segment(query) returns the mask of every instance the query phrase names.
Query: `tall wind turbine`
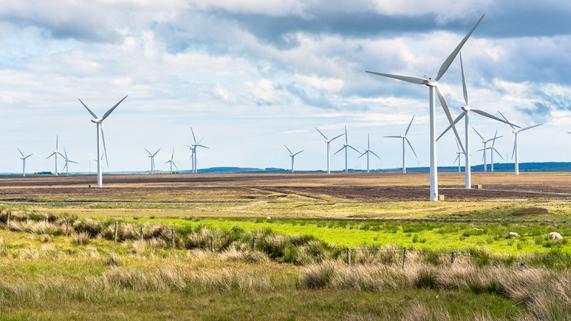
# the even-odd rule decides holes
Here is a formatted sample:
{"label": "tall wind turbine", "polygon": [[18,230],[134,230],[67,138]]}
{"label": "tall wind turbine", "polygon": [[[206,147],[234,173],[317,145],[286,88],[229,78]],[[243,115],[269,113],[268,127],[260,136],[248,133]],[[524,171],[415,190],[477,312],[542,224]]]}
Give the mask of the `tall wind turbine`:
{"label": "tall wind turbine", "polygon": [[156,152],[152,153],[147,149],[145,148],[146,153],[147,151],[148,156],[150,159],[150,174],[154,174],[155,170],[155,161],[154,157],[157,155],[160,150],[160,147]]}
{"label": "tall wind turbine", "polygon": [[58,176],[58,155],[63,156],[59,151],[59,139],[58,135],[56,135],[56,139],[55,150],[48,156],[45,158],[48,159],[54,156],[54,176]]}
{"label": "tall wind turbine", "polygon": [[301,150],[297,152],[292,152],[292,150],[285,145],[284,146],[289,153],[289,157],[291,158],[291,173],[294,173],[294,171],[295,157],[303,152],[303,150]]}
{"label": "tall wind turbine", "polygon": [[450,124],[463,151],[465,153],[464,147],[463,147],[445,99],[438,87],[438,82],[445,74],[449,67],[464,45],[470,36],[482,20],[485,15],[482,15],[468,33],[461,41],[442,64],[435,78],[424,78],[405,76],[383,73],[368,71],[367,72],[377,75],[396,79],[420,85],[424,85],[428,87],[429,95],[430,134],[430,201],[438,201],[438,176],[437,169],[436,140],[435,94],[437,95]]}
{"label": "tall wind turbine", "polygon": [[198,148],[206,148],[206,149],[210,148],[201,144],[201,141],[197,141],[197,139],[192,127],[191,126],[191,131],[193,139],[193,145],[189,146],[191,150],[192,166],[192,172],[194,173],[198,173],[198,165],[197,160],[198,162],[197,154]]}
{"label": "tall wind turbine", "polygon": [[345,144],[343,144],[341,148],[334,154],[336,154],[344,150],[345,162],[345,173],[348,173],[348,150],[351,149],[360,154],[360,152],[354,147],[349,144],[348,139],[347,127],[345,125],[345,134],[344,132],[345,140]]}
{"label": "tall wind turbine", "polygon": [[360,158],[366,155],[366,170],[368,174],[370,171],[370,155],[372,155],[376,157],[380,160],[381,159],[372,149],[371,151],[370,142],[370,136],[368,133],[367,140],[367,149],[358,157]]}
{"label": "tall wind turbine", "polygon": [[489,147],[490,152],[491,166],[491,172],[494,172],[494,153],[498,155],[502,160],[504,160],[503,156],[501,154],[495,147],[496,140],[504,136],[497,136],[497,129],[494,136],[494,138],[492,141],[492,145],[493,146]]}
{"label": "tall wind turbine", "polygon": [[457,156],[454,161],[454,163],[457,163],[458,169],[458,173],[461,173],[461,162],[462,158],[461,158],[464,153],[461,150],[457,142],[456,141],[457,149],[457,153],[456,151]]}
{"label": "tall wind turbine", "polygon": [[18,151],[20,155],[20,159],[22,160],[22,176],[25,177],[26,175],[26,163],[27,159],[33,155],[34,154],[30,154],[26,156],[25,156],[22,151],[18,148]]}
{"label": "tall wind turbine", "polygon": [[90,109],[86,105],[81,99],[78,99],[80,102],[90,114],[93,118],[91,120],[92,123],[96,124],[97,138],[97,188],[103,188],[102,171],[102,165],[101,163],[102,157],[100,149],[100,138],[102,141],[104,154],[107,166],[108,166],[108,160],[106,148],[105,139],[103,128],[103,122],[115,109],[120,104],[128,97],[126,96],[123,98],[112,107],[100,118]]}
{"label": "tall wind turbine", "polygon": [[405,131],[404,135],[394,136],[385,136],[385,138],[397,138],[402,140],[402,173],[406,175],[406,146],[408,143],[408,145],[416,158],[418,156],[417,155],[413,147],[413,146],[407,136],[410,130],[412,124],[414,120],[415,116],[413,115],[410,122]]}
{"label": "tall wind turbine", "polygon": [[[484,138],[474,127],[473,129],[480,138],[483,145],[483,148],[477,151],[482,151],[483,153],[483,165],[484,172],[487,172],[488,165],[487,162],[487,151],[491,149],[486,145],[492,141],[494,146],[497,139],[504,137],[502,136],[497,136],[497,130],[494,137],[489,139]],[[492,162],[493,160],[493,154],[492,156]]]}
{"label": "tall wind turbine", "polygon": [[[512,132],[514,136],[514,146],[512,154],[512,158],[516,161],[514,163],[515,171],[515,175],[518,176],[519,174],[519,156],[518,141],[519,135],[520,133],[539,126],[543,124],[544,123],[541,123],[533,125],[523,128],[517,128],[520,126],[513,125],[511,122],[510,125],[512,128]],[[506,117],[500,112],[500,115],[507,121],[508,121]]]}
{"label": "tall wind turbine", "polygon": [[69,158],[65,148],[64,149],[64,153],[62,156],[64,159],[64,165],[63,169],[66,173],[66,176],[69,176],[69,164],[77,164],[79,163],[70,159]]}
{"label": "tall wind turbine", "polygon": [[315,128],[320,135],[324,138],[324,142],[326,143],[327,157],[327,173],[330,174],[331,172],[330,167],[330,163],[331,153],[330,146],[331,142],[332,142],[337,139],[344,135],[345,134],[341,134],[334,137],[330,139],[320,130],[317,128]]}
{"label": "tall wind turbine", "polygon": [[174,174],[173,169],[173,165],[175,169],[178,169],[176,163],[174,161],[174,148],[172,151],[171,158],[167,161],[164,163],[169,164],[170,168],[170,173],[173,174]]}
{"label": "tall wind turbine", "polygon": [[[460,115],[454,120],[454,124],[457,124],[463,117],[465,121],[465,142],[464,144],[466,153],[465,162],[465,189],[471,189],[471,165],[470,142],[470,112],[473,112],[482,116],[501,122],[506,123],[506,121],[480,109],[473,108],[470,104],[469,99],[467,87],[465,79],[464,69],[463,64],[462,55],[463,54],[459,53],[462,80],[464,101],[464,106],[461,107],[462,111]],[[437,139],[438,142],[452,127],[450,126],[443,131],[443,132]],[[508,121],[507,125],[508,124],[512,125]]]}

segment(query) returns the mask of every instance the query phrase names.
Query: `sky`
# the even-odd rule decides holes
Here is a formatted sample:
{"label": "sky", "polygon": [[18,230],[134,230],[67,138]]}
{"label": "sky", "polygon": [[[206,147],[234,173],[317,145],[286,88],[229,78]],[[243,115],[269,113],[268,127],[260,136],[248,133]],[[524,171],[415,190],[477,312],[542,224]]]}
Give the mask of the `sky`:
{"label": "sky", "polygon": [[[296,160],[297,168],[307,170],[325,168],[325,145],[315,126],[331,136],[339,135],[347,125],[349,143],[362,151],[370,134],[372,148],[382,159],[372,159],[372,168],[399,168],[401,161],[401,142],[383,137],[402,134],[413,114],[415,118],[409,136],[419,158],[409,153],[408,166],[427,166],[429,157],[427,88],[365,74],[365,69],[416,76],[434,76],[441,64],[481,14],[487,14],[462,51],[471,106],[496,114],[500,110],[514,123],[526,126],[541,122],[546,124],[520,135],[520,161],[571,161],[571,77],[571,2],[553,0],[533,1],[503,0],[456,1],[370,0],[161,0],[64,0],[42,1],[1,0],[0,13],[0,139],[0,172],[18,172],[21,167],[17,149],[34,154],[28,161],[29,171],[53,171],[53,162],[45,158],[54,150],[56,134],[69,156],[80,164],[70,167],[74,171],[94,170],[96,129],[78,98],[100,115],[127,94],[127,98],[104,123],[109,159],[108,171],[147,170],[150,162],[144,149],[160,150],[156,160],[158,169],[167,169],[172,150],[179,169],[191,168],[187,145],[191,143],[191,125],[207,149],[199,151],[199,166],[289,167],[289,159],[284,143],[294,150],[305,150]],[[471,124],[488,139],[498,130],[497,148],[510,162],[514,139],[508,126],[473,115]],[[457,59],[439,84],[455,117],[463,104],[459,63]],[[451,165],[457,153],[452,135],[447,135],[437,144],[439,165]],[[476,165],[482,159],[481,143],[472,135],[472,154]],[[350,151],[349,167],[363,170],[366,161]],[[448,126],[444,113],[437,105],[437,127],[441,130]],[[344,168],[343,154],[332,155],[332,169]],[[340,140],[333,144],[334,153],[340,146]]]}

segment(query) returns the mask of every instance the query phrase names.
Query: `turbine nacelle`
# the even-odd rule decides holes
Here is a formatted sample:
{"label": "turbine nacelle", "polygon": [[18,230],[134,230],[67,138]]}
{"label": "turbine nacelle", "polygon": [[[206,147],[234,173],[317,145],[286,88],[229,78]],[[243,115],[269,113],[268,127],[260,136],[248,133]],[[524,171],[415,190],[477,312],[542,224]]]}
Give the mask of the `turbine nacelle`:
{"label": "turbine nacelle", "polygon": [[472,108],[468,105],[464,105],[466,106],[462,106],[461,109],[465,112],[469,112],[471,109]]}
{"label": "turbine nacelle", "polygon": [[438,81],[431,79],[433,78],[429,78],[425,80],[425,85],[429,87],[438,87]]}

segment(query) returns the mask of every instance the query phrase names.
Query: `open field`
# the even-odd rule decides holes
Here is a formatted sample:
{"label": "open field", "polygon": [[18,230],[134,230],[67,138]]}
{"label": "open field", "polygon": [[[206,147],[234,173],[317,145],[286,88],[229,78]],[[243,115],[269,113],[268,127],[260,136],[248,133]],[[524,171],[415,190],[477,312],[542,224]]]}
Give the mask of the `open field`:
{"label": "open field", "polygon": [[[473,181],[484,188],[467,192],[462,189],[463,176],[455,173],[441,174],[441,193],[447,196],[445,202],[427,203],[427,174],[333,174],[264,174],[107,176],[105,189],[88,188],[94,177],[0,178],[0,320],[245,320],[394,320],[396,315],[401,320],[567,320],[571,306],[569,269],[571,261],[571,173],[525,173],[516,178],[510,173],[476,173]],[[549,232],[558,232],[565,237],[560,241],[548,239]],[[410,250],[406,267],[402,269],[403,248]],[[457,254],[458,263],[450,265],[450,252]],[[351,249],[352,266],[347,266],[347,249]],[[516,232],[519,237],[510,237],[508,232]],[[253,238],[259,243],[252,248]]]}

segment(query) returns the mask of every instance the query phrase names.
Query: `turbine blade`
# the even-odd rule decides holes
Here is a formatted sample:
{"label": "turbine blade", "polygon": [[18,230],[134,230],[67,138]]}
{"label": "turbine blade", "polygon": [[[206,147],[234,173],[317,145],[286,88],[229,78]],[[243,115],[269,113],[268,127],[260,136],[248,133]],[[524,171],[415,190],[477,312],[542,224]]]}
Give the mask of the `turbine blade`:
{"label": "turbine blade", "polygon": [[448,107],[446,101],[441,92],[440,89],[436,86],[435,88],[442,107],[448,119],[453,131],[462,150],[465,154],[465,150],[460,137],[458,133]]}
{"label": "turbine blade", "polygon": [[78,98],[79,101],[92,116],[93,117],[97,119],[98,117],[92,110],[88,108],[84,102],[80,99]]}
{"label": "turbine blade", "polygon": [[453,163],[457,163],[455,162],[458,161],[460,157],[460,155],[459,153],[455,159],[454,159]]}
{"label": "turbine blade", "polygon": [[53,153],[46,157],[46,159],[48,159],[52,157],[58,153],[54,152]]}
{"label": "turbine blade", "polygon": [[284,146],[289,153],[290,155],[294,153],[285,145]]}
{"label": "turbine blade", "polygon": [[459,53],[461,72],[463,89],[463,93],[466,106],[469,106],[469,102],[467,88],[465,80],[465,76],[464,72],[462,56],[461,52]]}
{"label": "turbine blade", "polygon": [[381,159],[381,157],[374,152],[375,151],[369,150],[370,153],[379,159]]}
{"label": "turbine blade", "polygon": [[147,152],[150,157],[152,154],[148,149],[144,148],[146,152]]}
{"label": "turbine blade", "polygon": [[451,53],[441,66],[435,79],[437,81],[439,81],[444,75],[453,61],[460,51],[473,32],[481,22],[485,15],[482,15],[477,21],[471,29],[456,47]]}
{"label": "turbine blade", "polygon": [[106,166],[109,167],[108,157],[107,153],[105,137],[104,133],[103,126],[104,125],[100,124],[101,128],[101,132],[103,147],[105,160],[106,162]]}
{"label": "turbine blade", "polygon": [[471,111],[488,118],[493,119],[500,122],[507,124],[513,127],[513,126],[517,126],[504,119],[502,119],[484,111],[479,109],[471,109]]}
{"label": "turbine blade", "polygon": [[104,114],[100,121],[102,122],[103,121],[120,105],[128,96],[125,96]]}
{"label": "turbine blade", "polygon": [[361,152],[354,147],[350,145],[346,145],[349,146],[347,147],[352,149],[356,152],[359,153]]}
{"label": "turbine blade", "polygon": [[[437,141],[439,141],[452,127],[452,125],[449,125],[441,134],[436,140]],[[465,116],[465,112],[463,112],[453,121],[454,125],[455,125]]]}
{"label": "turbine blade", "polygon": [[328,140],[327,136],[320,130],[317,128],[315,128],[320,135],[326,140]]}
{"label": "turbine blade", "polygon": [[193,139],[195,145],[198,144],[195,134],[192,127],[191,126],[191,131]]}
{"label": "turbine blade", "polygon": [[415,115],[413,115],[411,120],[405,132],[404,136],[408,136],[407,135],[410,129],[412,124],[415,117]]}
{"label": "turbine blade", "polygon": [[302,153],[303,153],[304,150],[300,150],[302,151],[298,151],[297,153],[293,154],[293,156],[296,156]]}
{"label": "turbine blade", "polygon": [[411,143],[408,138],[405,138],[405,139],[407,143],[411,149],[416,158],[418,158],[418,157]]}
{"label": "turbine blade", "polygon": [[503,156],[499,152],[496,148],[492,148],[492,151],[496,153],[502,160],[505,160]]}
{"label": "turbine blade", "polygon": [[369,151],[368,150],[364,152],[359,156],[357,157],[360,158],[368,153]]}
{"label": "turbine blade", "polygon": [[338,154],[340,152],[347,147],[345,146],[342,147],[337,151],[333,154]]}
{"label": "turbine blade", "polygon": [[17,149],[18,151],[22,158],[23,156],[24,158],[24,155],[20,149],[18,147]]}
{"label": "turbine blade", "polygon": [[328,141],[331,142],[332,142],[337,139],[345,135],[343,134],[339,134],[341,135],[336,136],[330,140]]}
{"label": "turbine blade", "polygon": [[498,112],[505,121],[505,123],[509,124],[512,129],[514,129],[514,130],[518,128],[519,128],[519,126],[512,123],[508,121],[507,117],[502,113],[499,110]]}
{"label": "turbine blade", "polygon": [[519,130],[521,132],[537,127],[543,125],[543,123],[539,123],[541,124],[537,124],[530,126],[524,128]]}
{"label": "turbine blade", "polygon": [[411,83],[420,84],[425,84],[426,80],[421,78],[415,77],[398,75],[394,74],[383,73],[371,71],[365,71],[368,73],[381,76],[395,79]]}
{"label": "turbine blade", "polygon": [[400,136],[383,136],[386,138],[403,138]]}
{"label": "turbine blade", "polygon": [[473,129],[482,140],[483,142],[485,140],[481,134],[474,128]]}
{"label": "turbine blade", "polygon": [[514,159],[516,150],[516,139],[514,135],[514,145],[512,153],[512,159]]}

